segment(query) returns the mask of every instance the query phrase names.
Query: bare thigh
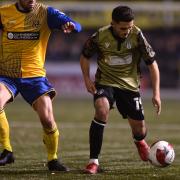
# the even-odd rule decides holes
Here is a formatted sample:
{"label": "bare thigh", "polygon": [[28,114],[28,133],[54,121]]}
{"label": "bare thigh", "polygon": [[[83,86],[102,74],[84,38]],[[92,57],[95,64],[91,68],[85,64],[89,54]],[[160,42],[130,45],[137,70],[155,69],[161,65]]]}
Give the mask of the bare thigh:
{"label": "bare thigh", "polygon": [[3,109],[5,105],[12,96],[12,95],[5,85],[2,83],[0,83],[0,109]]}

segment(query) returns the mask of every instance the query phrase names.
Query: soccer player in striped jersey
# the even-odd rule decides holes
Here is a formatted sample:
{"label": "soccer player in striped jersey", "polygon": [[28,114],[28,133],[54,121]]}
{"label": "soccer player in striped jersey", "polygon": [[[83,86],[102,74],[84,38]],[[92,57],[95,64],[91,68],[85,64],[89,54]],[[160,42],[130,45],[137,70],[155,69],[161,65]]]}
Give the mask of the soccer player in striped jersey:
{"label": "soccer player in striped jersey", "polygon": [[49,37],[52,30],[57,29],[64,31],[64,33],[79,32],[81,31],[81,25],[77,22],[73,20],[62,12],[52,7],[46,6],[37,2],[36,0],[17,0],[16,3],[0,7],[0,28],[2,32],[2,37],[0,67],[0,141],[4,149],[4,150],[0,157],[0,165],[3,165],[14,162],[14,158],[9,138],[9,128],[4,109],[7,103],[13,101],[16,96],[20,93],[27,103],[29,103],[37,113],[43,127],[43,141],[47,149],[48,167],[50,171],[68,171],[69,169],[58,161],[57,152],[58,148],[59,132],[54,117],[53,113],[52,100],[57,93],[46,77],[46,71],[44,67],[46,50]]}
{"label": "soccer player in striped jersey", "polygon": [[[131,128],[134,141],[140,156],[143,161],[148,161],[148,155],[149,147],[144,139],[146,135],[146,128],[144,118],[143,108],[139,91],[140,83],[140,69],[139,65],[142,59],[149,68],[153,91],[153,95],[152,99],[154,105],[157,109],[157,114],[160,114],[161,109],[160,90],[159,86],[160,82],[159,71],[157,63],[155,59],[155,53],[145,38],[141,30],[134,25],[134,15],[132,9],[126,6],[117,6],[112,13],[112,20],[111,24],[100,29],[88,39],[84,46],[80,60],[81,67],[87,91],[91,93],[94,97],[94,101],[95,113],[94,118],[91,123],[89,134],[90,150],[90,159],[88,164],[85,169],[86,173],[94,174],[99,171],[99,166],[98,157],[100,153],[103,139],[103,131],[108,119],[110,110],[115,102],[118,110],[121,114],[123,118],[127,118]],[[95,54],[97,54],[97,62],[98,68],[95,77],[95,82],[92,81],[90,77],[90,58]]]}

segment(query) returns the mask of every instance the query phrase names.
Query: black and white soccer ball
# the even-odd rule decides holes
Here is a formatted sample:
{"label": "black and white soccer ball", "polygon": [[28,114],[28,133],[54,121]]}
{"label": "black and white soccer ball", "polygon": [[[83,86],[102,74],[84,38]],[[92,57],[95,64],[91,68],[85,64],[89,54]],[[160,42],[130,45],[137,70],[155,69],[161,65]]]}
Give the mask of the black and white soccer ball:
{"label": "black and white soccer ball", "polygon": [[175,155],[174,149],[172,145],[168,142],[163,140],[159,140],[161,141],[158,141],[152,144],[150,148],[149,157],[149,161],[150,161],[152,165],[159,167],[165,167],[169,165],[174,161]]}

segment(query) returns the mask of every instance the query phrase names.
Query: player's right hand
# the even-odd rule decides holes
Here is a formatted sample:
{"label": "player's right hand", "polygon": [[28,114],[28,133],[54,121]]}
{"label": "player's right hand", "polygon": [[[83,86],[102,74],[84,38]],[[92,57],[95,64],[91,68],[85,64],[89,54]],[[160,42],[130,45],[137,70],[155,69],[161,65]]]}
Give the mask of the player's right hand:
{"label": "player's right hand", "polygon": [[86,88],[88,92],[92,94],[96,94],[97,91],[95,85],[93,81],[90,80],[92,79],[86,78],[85,81]]}
{"label": "player's right hand", "polygon": [[64,33],[71,33],[75,28],[75,27],[74,23],[70,22],[65,23],[67,24],[62,25],[62,29]]}
{"label": "player's right hand", "polygon": [[154,106],[156,109],[157,116],[158,115],[160,115],[161,111],[161,102],[160,97],[153,97],[152,100],[152,102]]}

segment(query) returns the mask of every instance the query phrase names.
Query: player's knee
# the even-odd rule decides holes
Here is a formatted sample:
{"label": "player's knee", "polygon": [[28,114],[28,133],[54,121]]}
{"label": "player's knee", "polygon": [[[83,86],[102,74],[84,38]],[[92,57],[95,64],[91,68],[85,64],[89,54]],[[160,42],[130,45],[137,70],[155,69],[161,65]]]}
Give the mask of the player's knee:
{"label": "player's knee", "polygon": [[103,108],[99,109],[96,111],[96,118],[102,120],[103,121],[107,121],[109,113],[109,111],[107,109]]}

